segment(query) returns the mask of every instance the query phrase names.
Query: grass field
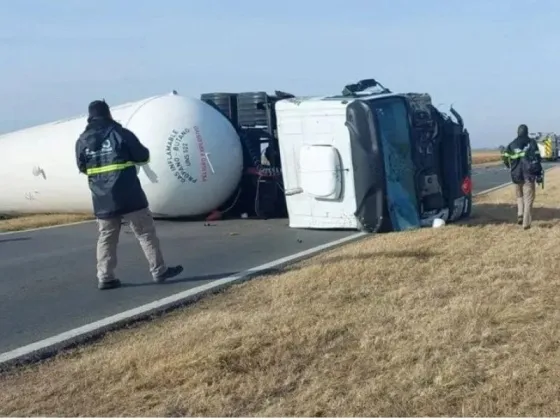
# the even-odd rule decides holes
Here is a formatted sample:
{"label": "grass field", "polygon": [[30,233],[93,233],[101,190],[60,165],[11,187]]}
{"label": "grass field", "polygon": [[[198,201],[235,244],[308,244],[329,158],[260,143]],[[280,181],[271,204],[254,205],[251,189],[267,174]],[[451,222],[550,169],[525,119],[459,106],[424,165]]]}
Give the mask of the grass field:
{"label": "grass field", "polygon": [[92,345],[69,351],[45,363],[0,375],[0,416],[416,416],[557,417],[560,413],[560,261],[557,257],[560,232],[560,170],[549,171],[546,190],[538,189],[532,230],[524,231],[515,224],[514,195],[511,186],[477,199],[473,217],[462,225],[377,236],[334,250],[275,274],[262,277],[145,324],[111,334]]}
{"label": "grass field", "polygon": [[472,153],[472,161],[473,165],[479,165],[491,163],[497,163],[501,162],[500,152],[497,150],[494,151],[490,150],[479,151],[473,150]]}
{"label": "grass field", "polygon": [[92,214],[41,214],[19,215],[4,216],[0,215],[0,232],[18,231],[28,229],[72,223],[93,219]]}

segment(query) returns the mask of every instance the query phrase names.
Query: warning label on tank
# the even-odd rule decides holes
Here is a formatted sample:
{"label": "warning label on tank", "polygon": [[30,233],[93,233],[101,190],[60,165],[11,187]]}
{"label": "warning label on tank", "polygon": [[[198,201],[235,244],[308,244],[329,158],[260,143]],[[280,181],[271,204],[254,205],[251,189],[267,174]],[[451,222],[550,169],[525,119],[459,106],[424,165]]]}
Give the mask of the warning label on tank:
{"label": "warning label on tank", "polygon": [[168,137],[166,145],[166,159],[168,167],[176,178],[182,183],[189,182],[196,183],[197,179],[191,176],[187,169],[191,166],[189,146],[188,143],[183,141],[185,136],[190,133],[190,129],[187,128],[181,131],[173,130],[170,136]]}
{"label": "warning label on tank", "polygon": [[200,155],[200,160],[201,178],[204,183],[207,179],[208,175],[207,166],[207,158],[206,154],[203,140],[198,126],[194,126],[194,129],[196,136],[197,143]]}

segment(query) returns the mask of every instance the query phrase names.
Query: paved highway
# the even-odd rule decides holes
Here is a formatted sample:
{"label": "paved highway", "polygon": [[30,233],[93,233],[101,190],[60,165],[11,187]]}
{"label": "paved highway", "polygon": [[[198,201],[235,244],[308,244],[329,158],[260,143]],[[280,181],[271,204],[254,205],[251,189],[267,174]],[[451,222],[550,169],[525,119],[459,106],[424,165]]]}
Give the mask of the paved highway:
{"label": "paved highway", "polygon": [[[473,189],[475,193],[490,189],[511,181],[509,171],[503,165],[494,166],[473,168],[472,172],[473,178]],[[542,164],[545,170],[560,164],[560,163],[555,163],[547,162]]]}
{"label": "paved highway", "polygon": [[[163,285],[153,284],[139,245],[128,229],[123,229],[119,249],[119,265],[117,273],[124,285],[120,290],[97,291],[95,273],[95,255],[96,225],[89,223],[51,229],[0,235],[0,353],[5,352],[170,295],[307,249],[351,235],[356,232],[332,231],[312,231],[289,229],[285,220],[254,221],[250,220],[216,222],[210,227],[203,223],[157,222],[165,257],[169,264],[181,263],[186,268],[182,276]],[[509,174],[500,167],[473,169],[473,187],[477,193],[509,181]]]}

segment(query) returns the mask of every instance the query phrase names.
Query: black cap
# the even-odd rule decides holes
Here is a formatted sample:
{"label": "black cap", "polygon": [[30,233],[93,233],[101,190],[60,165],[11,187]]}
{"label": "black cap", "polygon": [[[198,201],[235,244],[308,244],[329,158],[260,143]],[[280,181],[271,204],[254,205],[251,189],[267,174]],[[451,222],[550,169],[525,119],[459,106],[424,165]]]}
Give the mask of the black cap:
{"label": "black cap", "polygon": [[109,107],[107,103],[103,100],[95,100],[89,104],[88,109],[89,118],[107,118],[111,116]]}

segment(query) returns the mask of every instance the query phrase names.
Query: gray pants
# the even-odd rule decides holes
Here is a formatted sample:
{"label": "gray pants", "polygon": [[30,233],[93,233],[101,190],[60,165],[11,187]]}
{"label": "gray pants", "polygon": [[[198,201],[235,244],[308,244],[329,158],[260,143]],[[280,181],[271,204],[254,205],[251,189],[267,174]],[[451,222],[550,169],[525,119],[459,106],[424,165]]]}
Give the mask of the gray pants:
{"label": "gray pants", "polygon": [[154,278],[159,277],[166,271],[166,266],[163,258],[152,215],[149,209],[143,209],[123,216],[109,219],[97,219],[99,233],[97,247],[97,277],[100,282],[105,282],[115,280],[115,271],[117,264],[117,249],[120,233],[122,220],[128,221],[133,232],[138,240],[146,258],[148,260],[150,272]]}
{"label": "gray pants", "polygon": [[535,197],[535,181],[531,182],[526,182],[523,184],[515,184],[516,195],[517,201],[517,212],[518,218],[522,218],[523,227],[530,227],[532,220],[532,210]]}

